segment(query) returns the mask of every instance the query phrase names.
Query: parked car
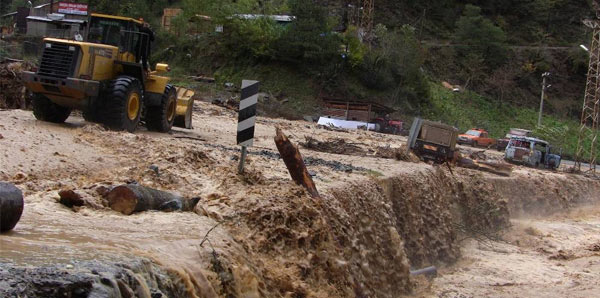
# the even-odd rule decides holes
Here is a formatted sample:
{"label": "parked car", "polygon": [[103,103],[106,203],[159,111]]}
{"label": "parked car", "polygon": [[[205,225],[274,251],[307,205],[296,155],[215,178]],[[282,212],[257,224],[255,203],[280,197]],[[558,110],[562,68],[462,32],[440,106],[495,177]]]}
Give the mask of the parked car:
{"label": "parked car", "polygon": [[515,163],[518,163],[537,168],[543,165],[545,168],[556,169],[560,166],[561,160],[560,154],[552,154],[551,146],[546,141],[535,138],[514,136],[510,139],[505,152],[505,160]]}
{"label": "parked car", "polygon": [[408,140],[408,146],[416,155],[425,160],[431,160],[435,162],[440,163],[453,160],[456,152],[456,143],[458,131],[455,127],[438,122],[430,121],[418,118],[415,118],[412,124]]}
{"label": "parked car", "polygon": [[517,137],[519,136],[524,137],[532,137],[532,132],[529,130],[522,129],[518,128],[511,128],[509,132],[507,133],[505,137],[497,140],[496,147],[498,151],[502,151],[505,150],[509,142],[510,138],[514,136]]}
{"label": "parked car", "polygon": [[487,147],[496,143],[495,139],[489,137],[489,135],[487,131],[483,129],[474,128],[474,129],[469,130],[465,133],[458,136],[457,142],[460,144],[466,144],[470,145],[474,147],[479,146]]}

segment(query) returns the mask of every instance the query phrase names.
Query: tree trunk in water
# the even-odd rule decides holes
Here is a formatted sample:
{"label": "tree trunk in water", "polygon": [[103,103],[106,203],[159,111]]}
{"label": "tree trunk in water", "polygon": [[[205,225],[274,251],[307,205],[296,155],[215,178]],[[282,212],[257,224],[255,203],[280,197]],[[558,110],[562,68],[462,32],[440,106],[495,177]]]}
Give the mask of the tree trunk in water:
{"label": "tree trunk in water", "polygon": [[21,190],[16,187],[12,184],[4,182],[0,182],[0,233],[6,232],[12,230],[16,225],[20,219],[23,211],[24,205],[23,197]]}
{"label": "tree trunk in water", "polygon": [[192,210],[200,198],[189,199],[170,193],[134,184],[128,184],[115,187],[107,193],[107,198],[111,209],[129,215],[136,212],[140,212],[149,210],[172,211],[176,210],[187,211]]}
{"label": "tree trunk in water", "polygon": [[298,148],[293,144],[288,139],[278,127],[276,130],[276,135],[274,139],[279,152],[292,178],[296,183],[304,186],[308,191],[312,197],[317,198],[320,196],[312,179],[308,172]]}

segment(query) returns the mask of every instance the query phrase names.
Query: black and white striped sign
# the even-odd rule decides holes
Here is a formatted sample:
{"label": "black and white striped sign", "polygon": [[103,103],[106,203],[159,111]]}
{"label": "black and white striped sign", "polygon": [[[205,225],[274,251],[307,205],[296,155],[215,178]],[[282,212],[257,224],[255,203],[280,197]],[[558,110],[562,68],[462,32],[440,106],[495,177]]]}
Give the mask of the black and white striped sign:
{"label": "black and white striped sign", "polygon": [[243,80],[242,83],[241,99],[240,101],[237,134],[237,144],[246,147],[250,147],[253,145],[256,117],[257,104],[258,100],[258,95],[259,81]]}

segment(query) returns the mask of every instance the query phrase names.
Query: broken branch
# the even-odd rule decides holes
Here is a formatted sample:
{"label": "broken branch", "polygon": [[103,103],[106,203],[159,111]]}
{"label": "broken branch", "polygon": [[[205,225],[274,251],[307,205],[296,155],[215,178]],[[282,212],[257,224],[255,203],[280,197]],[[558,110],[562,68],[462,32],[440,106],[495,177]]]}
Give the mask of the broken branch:
{"label": "broken branch", "polygon": [[308,171],[297,146],[294,145],[283,133],[281,129],[277,128],[274,140],[280,154],[292,178],[296,183],[304,186],[313,198],[318,198],[320,196],[314,183]]}

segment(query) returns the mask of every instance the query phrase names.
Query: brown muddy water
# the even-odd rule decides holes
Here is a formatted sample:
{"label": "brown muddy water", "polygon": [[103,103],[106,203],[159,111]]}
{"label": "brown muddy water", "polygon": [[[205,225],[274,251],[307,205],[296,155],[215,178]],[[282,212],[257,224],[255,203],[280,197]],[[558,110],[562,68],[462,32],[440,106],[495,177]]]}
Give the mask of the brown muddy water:
{"label": "brown muddy water", "polygon": [[[194,118],[199,128],[183,136],[207,141],[187,140],[149,133],[130,134],[105,131],[97,126],[77,123],[69,127],[36,122],[29,112],[17,111],[3,112],[0,124],[4,154],[0,154],[0,179],[16,183],[25,193],[25,209],[22,219],[13,232],[0,235],[0,296],[8,297],[397,297],[403,294],[420,293],[420,279],[411,277],[408,270],[434,265],[449,269],[467,259],[471,253],[462,239],[476,235],[494,235],[511,225],[510,218],[535,212],[546,215],[581,204],[597,202],[600,182],[578,176],[518,168],[510,178],[501,178],[464,169],[437,168],[423,163],[409,163],[375,158],[327,154],[305,150],[306,156],[328,161],[311,167],[323,198],[315,200],[290,181],[283,163],[274,156],[273,134],[275,125],[284,127],[295,142],[310,134],[323,139],[340,137],[374,146],[401,142],[397,137],[359,132],[355,134],[331,132],[303,123],[261,118],[256,142],[267,154],[250,155],[245,175],[236,175],[235,150],[226,150],[231,142],[222,136],[235,132],[235,122],[229,112],[202,105],[202,114]],[[193,212],[147,212],[126,216],[108,209],[96,191],[99,186],[110,187],[133,180],[147,186],[203,198]],[[73,189],[83,195],[88,203],[85,207],[70,209],[56,202],[57,192],[62,189]],[[329,165],[335,161],[371,170],[349,172]],[[160,175],[148,170],[150,164],[160,167]],[[220,146],[207,146],[208,141]],[[424,294],[438,296],[435,291]]]}

